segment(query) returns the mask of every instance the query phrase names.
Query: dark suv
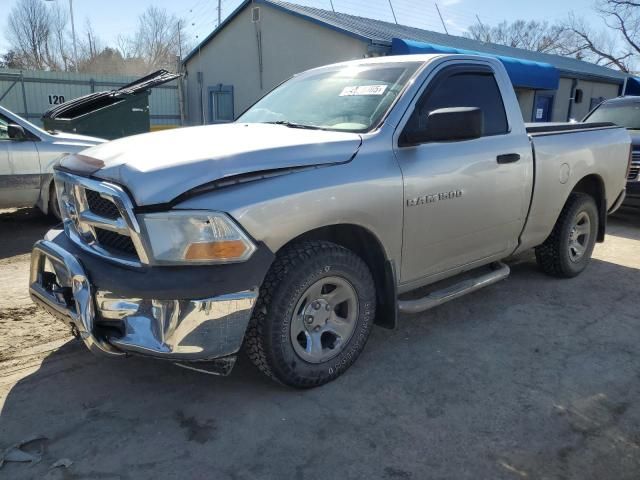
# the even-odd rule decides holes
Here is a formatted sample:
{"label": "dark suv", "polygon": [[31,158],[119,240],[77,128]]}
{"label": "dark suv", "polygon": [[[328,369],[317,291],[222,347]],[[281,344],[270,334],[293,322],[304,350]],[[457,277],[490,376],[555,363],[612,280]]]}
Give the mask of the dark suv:
{"label": "dark suv", "polygon": [[627,128],[632,139],[632,162],[627,181],[627,195],[624,204],[631,206],[640,207],[640,96],[629,96],[625,97],[620,97],[604,101],[588,114],[583,121],[596,122],[611,122]]}

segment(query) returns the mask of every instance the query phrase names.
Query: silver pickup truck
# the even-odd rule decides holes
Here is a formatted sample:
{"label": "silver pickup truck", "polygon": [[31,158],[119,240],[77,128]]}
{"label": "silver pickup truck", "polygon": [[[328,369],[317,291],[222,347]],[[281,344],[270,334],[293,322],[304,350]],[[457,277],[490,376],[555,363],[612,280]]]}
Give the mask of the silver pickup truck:
{"label": "silver pickup truck", "polygon": [[[509,270],[502,259],[534,247],[541,270],[557,277],[571,278],[586,269],[596,241],[604,241],[607,215],[622,203],[630,157],[629,133],[610,124],[568,124],[525,126],[514,91],[503,66],[497,59],[459,55],[416,55],[358,60],[324,67],[298,74],[261,99],[234,123],[181,129],[130,137],[100,145],[62,159],[55,176],[65,231],[53,230],[33,247],[30,286],[33,300],[67,323],[92,351],[111,356],[137,354],[171,361],[186,368],[228,374],[243,343],[247,355],[267,376],[294,387],[313,387],[335,379],[352,365],[363,349],[373,325],[395,328],[399,312],[423,311],[507,277]],[[421,296],[412,291],[430,285]]]}

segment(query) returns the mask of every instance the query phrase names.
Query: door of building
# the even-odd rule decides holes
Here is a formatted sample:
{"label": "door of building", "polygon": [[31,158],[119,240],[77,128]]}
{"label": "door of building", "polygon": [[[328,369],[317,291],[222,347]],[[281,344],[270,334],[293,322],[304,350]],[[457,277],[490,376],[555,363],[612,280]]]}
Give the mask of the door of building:
{"label": "door of building", "polygon": [[533,113],[533,122],[550,122],[552,118],[552,111],[554,96],[553,94],[537,93],[535,99]]}
{"label": "door of building", "polygon": [[217,123],[232,122],[234,119],[234,109],[233,86],[219,84],[208,89],[209,95],[209,123]]}

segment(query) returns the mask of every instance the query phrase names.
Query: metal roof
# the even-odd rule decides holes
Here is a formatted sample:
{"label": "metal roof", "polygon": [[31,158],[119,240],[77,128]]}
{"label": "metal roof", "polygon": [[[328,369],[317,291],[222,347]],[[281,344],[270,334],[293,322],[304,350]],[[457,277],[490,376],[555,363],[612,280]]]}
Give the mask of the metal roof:
{"label": "metal roof", "polygon": [[356,16],[343,13],[276,0],[245,0],[198,46],[184,59],[185,63],[221,30],[242,10],[251,3],[267,5],[357,38],[372,44],[390,48],[393,38],[412,40],[448,46],[459,49],[470,50],[496,55],[513,57],[538,62],[544,62],[553,65],[563,73],[577,74],[587,77],[595,77],[621,83],[630,75],[625,73],[591,63],[568,57],[537,52],[501,45],[482,42],[475,40],[364,17]]}

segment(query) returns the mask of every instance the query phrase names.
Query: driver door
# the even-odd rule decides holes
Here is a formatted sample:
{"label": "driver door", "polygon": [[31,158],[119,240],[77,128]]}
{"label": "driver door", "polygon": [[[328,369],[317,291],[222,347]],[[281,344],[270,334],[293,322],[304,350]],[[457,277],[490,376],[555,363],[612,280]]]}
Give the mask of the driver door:
{"label": "driver door", "polygon": [[39,198],[41,181],[41,172],[38,151],[34,141],[28,137],[23,139],[13,139],[9,137],[8,126],[11,122],[8,118],[0,115],[0,208],[32,206],[36,204]]}
{"label": "driver door", "polygon": [[480,137],[463,140],[431,141],[416,145],[396,147],[396,153],[403,175],[405,197],[401,283],[419,282],[428,277],[509,254],[515,248],[526,217],[530,192],[528,188],[531,174],[532,156],[528,138],[525,134],[511,133],[500,89],[492,69],[488,66],[464,63],[445,67],[429,82],[404,128],[423,128],[430,113],[438,109],[462,107],[480,108],[485,123]]}

